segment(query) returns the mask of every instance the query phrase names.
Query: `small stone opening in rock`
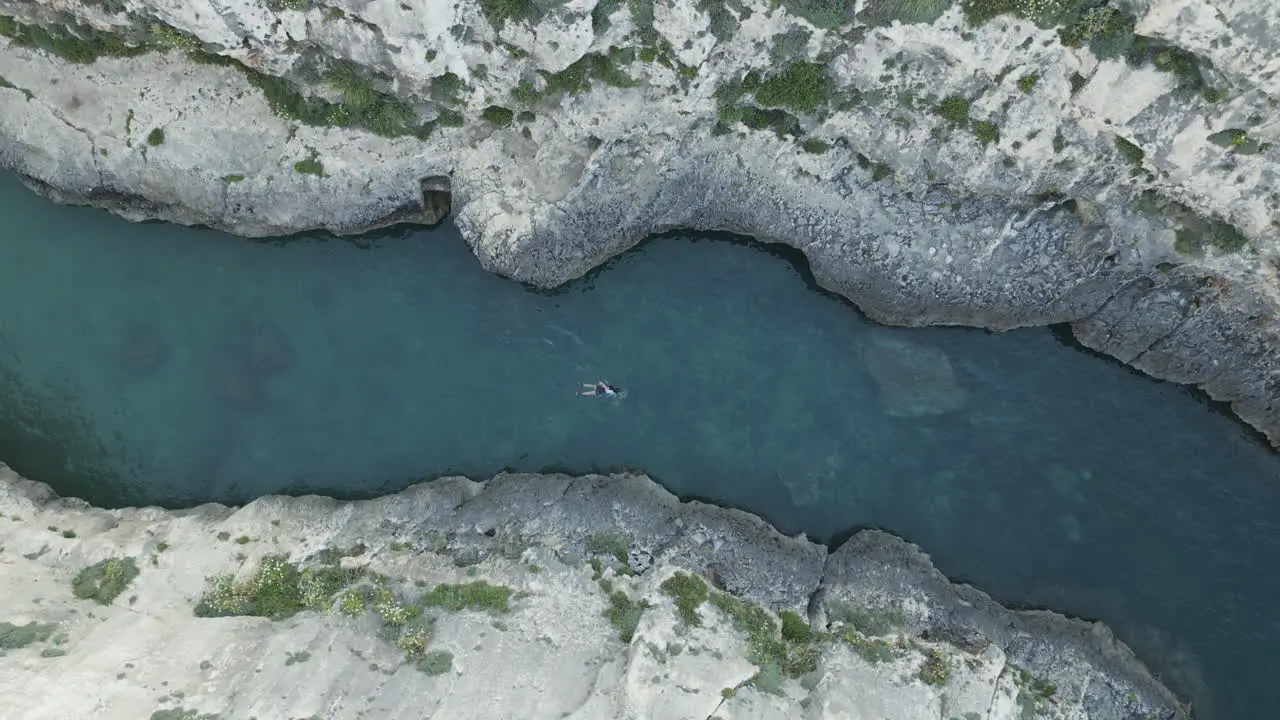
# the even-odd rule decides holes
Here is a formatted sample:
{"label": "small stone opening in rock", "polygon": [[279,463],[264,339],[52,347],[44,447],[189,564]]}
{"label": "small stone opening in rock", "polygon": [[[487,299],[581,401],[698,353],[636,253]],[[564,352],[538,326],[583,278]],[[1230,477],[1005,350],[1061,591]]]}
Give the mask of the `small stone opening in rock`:
{"label": "small stone opening in rock", "polygon": [[423,222],[430,226],[437,225],[449,217],[452,207],[451,177],[444,175],[435,175],[420,179],[420,188],[422,199],[422,210]]}

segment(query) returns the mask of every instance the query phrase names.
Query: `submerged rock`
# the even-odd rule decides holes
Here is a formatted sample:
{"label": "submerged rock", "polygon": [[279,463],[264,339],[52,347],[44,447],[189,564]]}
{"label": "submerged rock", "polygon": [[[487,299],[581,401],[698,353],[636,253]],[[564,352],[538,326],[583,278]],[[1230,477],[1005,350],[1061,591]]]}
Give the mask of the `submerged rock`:
{"label": "submerged rock", "polygon": [[898,418],[914,418],[942,415],[960,410],[966,401],[966,393],[959,384],[948,357],[941,349],[924,343],[907,340],[903,336],[875,333],[863,347],[863,356],[869,371],[879,386],[879,396],[882,408],[888,416]]}
{"label": "submerged rock", "polygon": [[[802,538],[785,538],[754,515],[693,502],[682,503],[644,476],[500,475],[484,483],[449,477],[370,501],[340,502],[320,497],[264,497],[238,509],[210,504],[187,510],[99,510],[17,477],[0,464],[0,592],[6,600],[0,614],[0,679],[7,715],[62,720],[195,716],[282,718],[643,718],[650,720],[709,717],[934,720],[940,717],[1189,720],[1190,714],[1104,626],[1048,613],[1007,610],[971,587],[949,583],[918,548],[880,531],[862,531],[832,552]],[[111,592],[83,592],[90,579]]]}

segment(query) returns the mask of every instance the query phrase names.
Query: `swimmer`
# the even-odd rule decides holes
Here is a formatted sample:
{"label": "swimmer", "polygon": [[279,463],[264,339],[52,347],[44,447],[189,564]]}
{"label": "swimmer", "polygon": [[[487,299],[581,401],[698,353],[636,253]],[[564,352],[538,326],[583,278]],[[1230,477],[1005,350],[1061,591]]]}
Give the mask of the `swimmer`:
{"label": "swimmer", "polygon": [[583,387],[589,389],[578,394],[584,396],[613,397],[618,397],[622,392],[621,388],[612,385],[603,381],[599,381],[593,384],[584,384]]}

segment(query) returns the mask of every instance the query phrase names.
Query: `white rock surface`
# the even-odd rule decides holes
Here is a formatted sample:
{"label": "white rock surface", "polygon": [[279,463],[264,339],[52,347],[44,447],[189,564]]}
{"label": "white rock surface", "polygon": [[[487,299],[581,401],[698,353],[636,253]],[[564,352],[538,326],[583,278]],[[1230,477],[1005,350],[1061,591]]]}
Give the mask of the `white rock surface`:
{"label": "white rock surface", "polygon": [[[861,533],[833,554],[804,540],[784,538],[752,516],[694,503],[680,503],[644,477],[501,476],[482,484],[453,477],[375,500],[347,504],[316,497],[264,497],[240,509],[211,505],[175,512],[152,508],[106,511],[54,496],[46,486],[22,480],[0,464],[0,692],[11,720],[394,718],[752,719],[913,720],[959,717],[986,720],[1188,717],[1180,706],[1104,628],[1048,614],[1007,612],[973,589],[949,584],[917,549],[880,532]],[[272,555],[306,568],[335,567],[365,571],[363,588],[389,590],[348,609],[344,592],[282,619],[242,616],[198,617],[194,611],[218,574],[248,582]],[[509,610],[423,608],[431,618],[429,650],[452,655],[446,671],[426,672],[397,647],[398,630],[389,619],[441,585],[482,581],[511,589]],[[814,653],[804,673],[769,675],[749,636],[715,598],[759,609],[796,610],[816,621],[814,639],[790,644]],[[108,559],[133,558],[140,572],[108,605],[75,596],[72,585],[83,568]],[[695,609],[699,625],[684,622],[663,583],[679,573],[704,575],[721,585]],[[638,575],[621,572],[610,541],[658,547],[655,565]],[[627,642],[607,617],[611,591],[647,605]],[[40,638],[21,644],[11,632],[32,622],[49,626]],[[782,643],[776,625],[760,638]],[[964,638],[959,643],[924,640],[923,636]]]}

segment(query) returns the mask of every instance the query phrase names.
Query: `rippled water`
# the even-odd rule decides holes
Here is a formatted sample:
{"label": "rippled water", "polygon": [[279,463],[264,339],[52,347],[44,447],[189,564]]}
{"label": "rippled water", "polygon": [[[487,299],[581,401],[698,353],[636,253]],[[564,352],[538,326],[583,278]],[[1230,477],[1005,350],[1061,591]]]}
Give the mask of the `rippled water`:
{"label": "rippled water", "polygon": [[[130,224],[94,210],[55,206],[0,178],[0,418],[0,457],[20,472],[101,505],[239,502],[267,493],[313,491],[351,496],[394,491],[414,479],[458,472],[482,477],[500,469],[645,469],[675,492],[754,510],[785,530],[824,539],[864,525],[883,527],[922,545],[946,573],[971,581],[1002,600],[1104,619],[1212,719],[1267,718],[1280,701],[1272,659],[1279,644],[1280,458],[1235,422],[1184,389],[1154,382],[1065,344],[1048,329],[989,334],[965,329],[895,330],[872,325],[845,303],[815,290],[796,258],[744,243],[688,237],[660,237],[557,293],[536,293],[481,271],[453,229],[392,233],[353,242],[314,237],[284,243],[256,243],[160,224]],[[628,396],[617,401],[578,397],[581,385],[599,379],[624,386]]]}

